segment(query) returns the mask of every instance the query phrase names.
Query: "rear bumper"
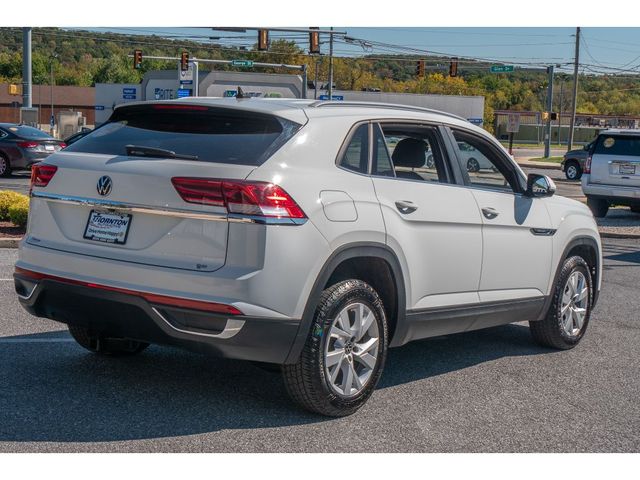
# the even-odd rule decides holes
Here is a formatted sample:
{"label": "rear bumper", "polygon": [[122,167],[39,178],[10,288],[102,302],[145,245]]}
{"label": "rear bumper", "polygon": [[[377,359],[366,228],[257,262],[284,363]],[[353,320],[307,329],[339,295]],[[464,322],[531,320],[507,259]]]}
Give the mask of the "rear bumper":
{"label": "rear bumper", "polygon": [[62,279],[35,279],[18,272],[14,274],[15,287],[21,304],[31,314],[68,324],[87,326],[98,334],[159,344],[174,345],[198,352],[208,353],[223,357],[281,364],[285,363],[298,331],[301,320],[225,314],[158,303],[136,294],[110,290],[94,285],[81,285]]}
{"label": "rear bumper", "polygon": [[612,185],[589,183],[588,178],[582,182],[582,189],[585,196],[593,198],[606,200],[613,204],[630,205],[640,205],[640,187],[631,187]]}

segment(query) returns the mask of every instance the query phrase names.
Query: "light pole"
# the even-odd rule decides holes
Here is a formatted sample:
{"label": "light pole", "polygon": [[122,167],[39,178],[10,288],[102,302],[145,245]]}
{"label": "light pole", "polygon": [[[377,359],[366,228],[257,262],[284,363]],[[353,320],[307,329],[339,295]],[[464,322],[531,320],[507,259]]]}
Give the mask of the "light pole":
{"label": "light pole", "polygon": [[53,66],[54,60],[58,58],[58,54],[53,53],[50,57],[50,98],[51,104],[50,127],[50,133],[53,137],[55,128],[54,105],[53,91],[54,81],[54,77]]}

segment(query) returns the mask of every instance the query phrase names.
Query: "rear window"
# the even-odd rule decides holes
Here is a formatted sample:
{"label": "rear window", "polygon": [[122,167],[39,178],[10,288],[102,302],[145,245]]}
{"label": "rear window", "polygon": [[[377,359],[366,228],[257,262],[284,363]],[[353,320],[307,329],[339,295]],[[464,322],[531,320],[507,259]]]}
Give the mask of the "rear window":
{"label": "rear window", "polygon": [[597,140],[595,147],[594,154],[626,156],[640,156],[640,137],[621,135],[601,135]]}
{"label": "rear window", "polygon": [[50,135],[36,128],[28,126],[22,125],[17,125],[15,126],[5,127],[5,130],[19,137],[26,139],[53,139]]}
{"label": "rear window", "polygon": [[300,127],[297,123],[269,115],[230,109],[174,104],[156,104],[118,108],[107,123],[66,148],[66,151],[116,155],[126,155],[126,145],[132,145],[156,148],[173,151],[177,154],[195,156],[199,161],[245,165],[260,165],[293,136]]}

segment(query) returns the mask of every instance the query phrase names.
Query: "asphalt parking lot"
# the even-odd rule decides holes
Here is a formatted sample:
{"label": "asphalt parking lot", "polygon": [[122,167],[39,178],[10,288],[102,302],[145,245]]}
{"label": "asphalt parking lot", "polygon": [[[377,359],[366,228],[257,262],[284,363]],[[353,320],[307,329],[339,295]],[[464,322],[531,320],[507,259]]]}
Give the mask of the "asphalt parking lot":
{"label": "asphalt parking lot", "polygon": [[18,304],[11,279],[16,250],[0,248],[0,299],[2,303],[0,332],[0,452],[444,452],[457,451],[637,452],[640,448],[640,358],[640,331],[639,326],[640,242],[628,240],[607,240],[605,244],[605,283],[585,339],[575,350],[560,352],[538,347],[532,342],[525,323],[416,342],[390,352],[382,380],[370,402],[351,418],[329,419],[301,412],[290,403],[278,374],[266,372],[249,363],[202,356],[167,347],[153,346],[135,358],[104,358],[87,353],[70,339],[63,325],[29,316]]}

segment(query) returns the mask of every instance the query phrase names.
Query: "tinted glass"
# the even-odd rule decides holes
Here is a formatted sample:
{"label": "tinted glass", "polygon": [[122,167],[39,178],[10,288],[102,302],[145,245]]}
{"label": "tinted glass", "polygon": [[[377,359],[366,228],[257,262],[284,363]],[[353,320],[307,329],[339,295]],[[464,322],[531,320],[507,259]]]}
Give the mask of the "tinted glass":
{"label": "tinted glass", "polygon": [[475,186],[509,191],[513,191],[508,180],[506,175],[501,172],[505,168],[500,159],[496,157],[495,153],[485,141],[475,136],[459,131],[452,131],[456,140],[459,153],[459,160],[461,168],[467,172],[470,185]]}
{"label": "tinted glass", "polygon": [[363,124],[358,127],[351,138],[349,143],[339,163],[341,167],[357,172],[366,174],[368,170],[368,124]]}
{"label": "tinted glass", "polygon": [[199,161],[219,163],[250,165],[260,165],[281,146],[294,135],[301,125],[269,115],[227,109],[178,105],[149,105],[121,108],[116,110],[108,122],[70,146],[65,151],[82,152],[113,155],[126,155],[126,145],[142,146],[169,150],[179,154],[197,156]]}
{"label": "tinted glass", "polygon": [[372,173],[375,175],[384,176],[395,176],[393,167],[384,137],[378,125],[374,127],[375,136],[374,145],[374,153]]}
{"label": "tinted glass", "polygon": [[598,139],[595,147],[594,154],[628,156],[640,156],[640,138],[631,136],[621,135],[601,135]]}
{"label": "tinted glass", "polygon": [[7,131],[19,137],[26,139],[53,139],[50,135],[36,128],[28,126],[22,125],[17,125],[15,126],[5,127]]}

